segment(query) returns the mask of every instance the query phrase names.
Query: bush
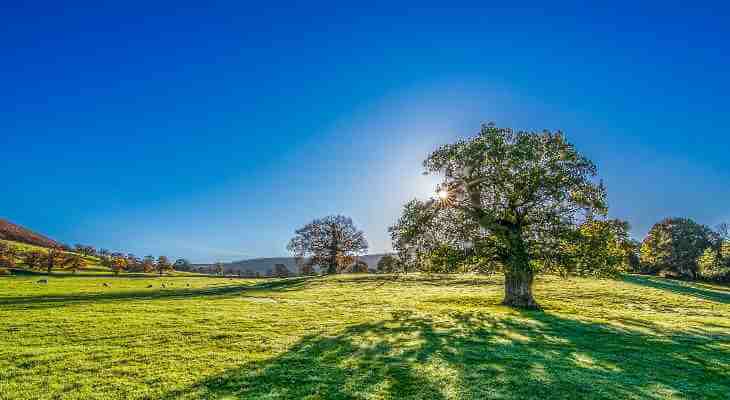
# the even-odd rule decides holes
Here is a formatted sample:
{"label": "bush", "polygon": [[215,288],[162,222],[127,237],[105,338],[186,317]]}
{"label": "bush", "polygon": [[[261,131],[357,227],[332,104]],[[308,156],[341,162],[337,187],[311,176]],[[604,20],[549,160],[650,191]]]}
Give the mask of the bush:
{"label": "bush", "polygon": [[11,274],[11,273],[8,269],[2,268],[0,268],[0,276],[12,275]]}

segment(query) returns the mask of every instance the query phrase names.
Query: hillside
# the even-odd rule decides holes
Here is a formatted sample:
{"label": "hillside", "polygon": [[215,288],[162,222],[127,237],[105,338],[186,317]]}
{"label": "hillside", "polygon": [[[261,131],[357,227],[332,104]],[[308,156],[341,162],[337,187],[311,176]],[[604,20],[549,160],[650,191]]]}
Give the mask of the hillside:
{"label": "hillside", "polygon": [[[269,270],[273,270],[275,264],[284,264],[293,273],[298,274],[299,270],[294,257],[276,257],[274,258],[261,258],[244,260],[228,263],[224,263],[224,273],[236,275],[239,271],[243,274],[248,271],[265,275]],[[386,254],[373,254],[358,257],[358,259],[367,263],[370,269],[375,269],[379,260]],[[199,264],[195,266],[197,268],[210,266],[210,264]]]}
{"label": "hillside", "polygon": [[43,247],[49,247],[60,246],[60,243],[38,233],[32,231],[24,227],[17,225],[6,220],[0,219],[0,239],[28,244]]}
{"label": "hillside", "polygon": [[621,280],[565,279],[540,275],[534,291],[546,312],[522,311],[501,306],[503,278],[463,275],[427,276],[415,274],[399,278],[371,275],[275,280],[233,280],[203,277],[149,278],[96,278],[50,277],[47,285],[36,284],[37,277],[0,278],[0,397],[10,399],[375,399],[386,400],[549,399],[689,399],[726,400],[730,389],[730,288],[630,275]]}

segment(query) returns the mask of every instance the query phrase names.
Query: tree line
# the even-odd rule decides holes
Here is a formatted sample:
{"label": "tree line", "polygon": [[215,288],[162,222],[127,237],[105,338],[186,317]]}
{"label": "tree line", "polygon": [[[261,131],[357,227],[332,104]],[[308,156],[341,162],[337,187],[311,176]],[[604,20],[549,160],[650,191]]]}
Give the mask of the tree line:
{"label": "tree line", "polygon": [[133,273],[157,273],[161,275],[172,270],[187,271],[192,270],[192,264],[185,259],[178,259],[173,263],[165,256],[154,257],[150,255],[140,258],[131,253],[111,252],[105,249],[96,249],[92,246],[80,245],[48,248],[43,250],[34,248],[27,250],[22,250],[14,246],[4,243],[0,243],[0,270],[6,271],[11,268],[21,266],[31,270],[43,271],[50,274],[53,270],[65,270],[75,273],[92,265],[100,265],[106,267],[116,274],[124,272]]}

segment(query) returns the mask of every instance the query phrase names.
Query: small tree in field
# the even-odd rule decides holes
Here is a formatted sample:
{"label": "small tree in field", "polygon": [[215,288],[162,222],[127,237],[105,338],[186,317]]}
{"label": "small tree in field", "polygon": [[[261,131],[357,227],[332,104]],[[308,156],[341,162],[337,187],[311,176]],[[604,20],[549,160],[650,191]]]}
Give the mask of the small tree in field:
{"label": "small tree in field", "polygon": [[604,185],[594,182],[598,170],[591,161],[576,151],[560,132],[519,132],[489,124],[483,126],[478,136],[440,147],[423,162],[427,172],[442,174],[444,180],[437,188],[442,207],[452,207],[460,210],[495,240],[493,256],[501,265],[505,278],[505,305],[526,308],[539,308],[532,291],[534,277],[545,263],[558,257],[559,245],[575,231],[575,226],[589,215],[604,214],[607,210]]}
{"label": "small tree in field", "polygon": [[168,271],[173,268],[169,260],[166,256],[159,256],[155,265],[156,269],[160,276],[167,271]]}
{"label": "small tree in field", "polygon": [[128,264],[126,258],[122,256],[115,256],[110,258],[110,267],[116,276],[117,275],[126,269]]}
{"label": "small tree in field", "polygon": [[312,264],[325,267],[328,274],[334,274],[354,260],[354,256],[364,253],[367,249],[368,245],[363,232],[357,229],[350,218],[338,215],[315,220],[296,231],[295,237],[290,242],[287,249],[299,258],[310,257]]}
{"label": "small tree in field", "polygon": [[45,255],[45,265],[47,273],[50,274],[53,269],[63,265],[65,260],[65,256],[61,249],[53,247],[48,249],[48,251]]}
{"label": "small tree in field", "polygon": [[141,263],[142,265],[142,270],[145,272],[149,272],[147,273],[154,271],[156,268],[156,264],[155,259],[152,255],[148,255],[143,258],[143,259]]}
{"label": "small tree in field", "polygon": [[224,273],[224,267],[223,263],[219,262],[216,262],[213,267],[213,272],[217,275],[223,275]]}

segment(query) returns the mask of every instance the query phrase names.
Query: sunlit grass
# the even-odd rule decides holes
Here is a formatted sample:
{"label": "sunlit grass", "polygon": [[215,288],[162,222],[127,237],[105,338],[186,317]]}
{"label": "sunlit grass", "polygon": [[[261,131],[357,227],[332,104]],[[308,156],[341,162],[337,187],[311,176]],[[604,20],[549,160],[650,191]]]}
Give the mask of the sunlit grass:
{"label": "sunlit grass", "polygon": [[36,284],[37,277],[0,277],[0,399],[124,399],[129,398],[308,399],[524,399],[727,398],[730,388],[730,291],[722,286],[677,283],[663,279],[632,276],[619,281],[599,281],[545,277],[537,282],[536,295],[546,312],[523,312],[500,306],[502,287],[500,278],[464,276],[440,277],[412,276],[395,281],[391,277],[350,275],[327,278],[277,280],[237,280],[196,277],[135,278],[51,277],[48,285]]}

